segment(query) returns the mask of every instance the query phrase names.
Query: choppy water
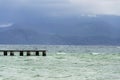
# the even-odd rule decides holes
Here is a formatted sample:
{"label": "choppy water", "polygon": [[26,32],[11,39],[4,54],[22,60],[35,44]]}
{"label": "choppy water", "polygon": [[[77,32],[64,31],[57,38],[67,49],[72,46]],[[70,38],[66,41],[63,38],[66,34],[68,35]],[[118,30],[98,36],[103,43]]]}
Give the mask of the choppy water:
{"label": "choppy water", "polygon": [[[3,49],[44,49],[48,50],[47,55],[46,57],[40,56],[33,56],[29,57],[25,56],[22,57],[18,56],[12,56],[14,57],[8,56],[0,56],[0,80],[57,80],[81,80],[79,79],[86,80],[101,80],[98,78],[101,78],[102,80],[110,80],[112,79],[117,80],[116,77],[120,79],[119,74],[120,76],[120,62],[119,64],[120,59],[120,55],[115,56],[111,54],[109,55],[111,56],[106,56],[106,54],[102,54],[103,53],[120,53],[120,51],[119,46],[66,46],[61,45],[60,47],[59,45],[53,46],[44,46],[46,45],[41,46],[37,45],[38,46],[31,46],[27,45],[22,46],[18,45],[14,46],[7,45],[5,45],[0,46],[1,51]],[[104,56],[97,55],[99,56],[86,55],[79,55],[79,53],[91,53],[93,52],[100,53]],[[107,77],[111,77],[112,74],[113,77],[110,79]],[[105,77],[105,79],[102,78],[102,76]],[[68,54],[70,53],[74,53],[72,54]],[[78,54],[74,55],[76,53]],[[116,67],[116,69],[113,68]]]}

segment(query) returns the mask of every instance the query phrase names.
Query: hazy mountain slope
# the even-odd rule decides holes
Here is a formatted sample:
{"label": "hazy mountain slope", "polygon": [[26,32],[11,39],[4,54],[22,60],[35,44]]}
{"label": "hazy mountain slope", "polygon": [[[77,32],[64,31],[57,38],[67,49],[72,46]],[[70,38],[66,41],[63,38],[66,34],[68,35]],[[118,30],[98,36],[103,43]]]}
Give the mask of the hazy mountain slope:
{"label": "hazy mountain slope", "polygon": [[120,35],[119,37],[120,31],[120,26],[119,28],[120,22],[119,24],[120,17],[114,16],[102,16],[92,17],[86,16],[82,16],[80,17],[43,17],[36,19],[30,20],[32,19],[23,18],[19,21],[16,20],[16,23],[12,26],[8,28],[0,28],[0,44],[71,44],[76,45],[83,44],[100,44],[105,45],[107,44],[116,45],[120,43]]}

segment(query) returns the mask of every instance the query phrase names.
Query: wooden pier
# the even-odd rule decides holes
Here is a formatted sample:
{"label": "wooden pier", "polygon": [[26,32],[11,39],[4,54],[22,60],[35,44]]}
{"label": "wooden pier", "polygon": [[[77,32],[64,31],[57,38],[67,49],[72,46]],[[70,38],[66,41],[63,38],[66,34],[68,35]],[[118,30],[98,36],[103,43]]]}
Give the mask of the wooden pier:
{"label": "wooden pier", "polygon": [[42,55],[42,56],[46,56],[46,50],[0,50],[0,53],[3,53],[3,56],[8,56],[8,52],[10,55],[11,56],[15,56],[15,52],[19,52],[19,56],[24,56],[25,52],[26,54],[26,56],[31,56],[31,52],[34,52],[34,56],[40,56],[40,52]]}

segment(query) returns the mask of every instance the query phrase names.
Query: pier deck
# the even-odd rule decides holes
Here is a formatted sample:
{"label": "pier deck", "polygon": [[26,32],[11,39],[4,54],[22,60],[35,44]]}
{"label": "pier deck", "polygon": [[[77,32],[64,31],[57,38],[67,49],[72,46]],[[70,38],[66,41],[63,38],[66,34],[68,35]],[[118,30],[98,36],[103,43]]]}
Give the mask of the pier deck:
{"label": "pier deck", "polygon": [[3,53],[3,56],[8,56],[8,53],[10,53],[10,56],[15,56],[15,52],[19,52],[20,57],[21,56],[25,56],[24,55],[26,51],[26,56],[31,56],[31,52],[34,52],[35,54],[35,56],[39,56],[40,54],[40,52],[42,52],[42,56],[46,56],[46,50],[0,50],[0,53]]}

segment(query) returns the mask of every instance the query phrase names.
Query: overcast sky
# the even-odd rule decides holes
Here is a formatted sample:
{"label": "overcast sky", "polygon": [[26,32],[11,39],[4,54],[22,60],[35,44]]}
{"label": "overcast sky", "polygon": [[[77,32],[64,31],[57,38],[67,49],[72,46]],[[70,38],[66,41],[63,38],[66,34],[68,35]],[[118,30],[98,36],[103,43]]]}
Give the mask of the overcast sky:
{"label": "overcast sky", "polygon": [[[68,34],[75,35],[75,36],[80,34],[83,36],[82,34],[86,34],[84,35],[89,36],[94,35],[92,36],[100,35],[104,35],[103,31],[104,33],[105,31],[105,35],[110,35],[113,33],[114,36],[118,35],[120,29],[118,28],[119,23],[119,19],[115,18],[119,16],[120,16],[120,0],[0,0],[0,30],[5,30],[9,29],[10,30],[16,29],[18,28],[18,31],[22,31],[20,29],[31,30],[35,31],[39,33],[44,29],[46,30],[46,33],[55,34],[59,34],[64,35],[62,34],[70,35]],[[100,17],[95,17],[99,15],[105,15]],[[108,16],[106,18],[106,15],[110,15]],[[81,16],[85,16],[86,17],[81,17]],[[7,29],[3,29],[3,28],[7,28]],[[108,33],[113,32],[110,34]],[[44,30],[43,33],[45,32]],[[109,28],[110,26],[110,30]],[[114,27],[114,31],[113,29]],[[106,31],[107,29],[107,33]]]}
{"label": "overcast sky", "polygon": [[[29,19],[29,17],[33,17],[30,19],[36,19],[42,16],[54,17],[75,16],[81,16],[96,17],[96,15],[109,15],[120,16],[120,0],[0,0],[0,25],[5,25],[1,23],[3,22],[4,23],[11,24],[20,19],[23,20],[26,18]],[[12,22],[13,20],[14,22]]]}
{"label": "overcast sky", "polygon": [[49,15],[53,16],[68,15],[70,14],[81,15],[87,14],[92,15],[120,15],[120,0],[0,0],[0,10],[6,10],[15,12],[21,9],[32,9],[36,12],[42,12],[42,10],[44,14],[48,15],[48,13],[49,11]]}

